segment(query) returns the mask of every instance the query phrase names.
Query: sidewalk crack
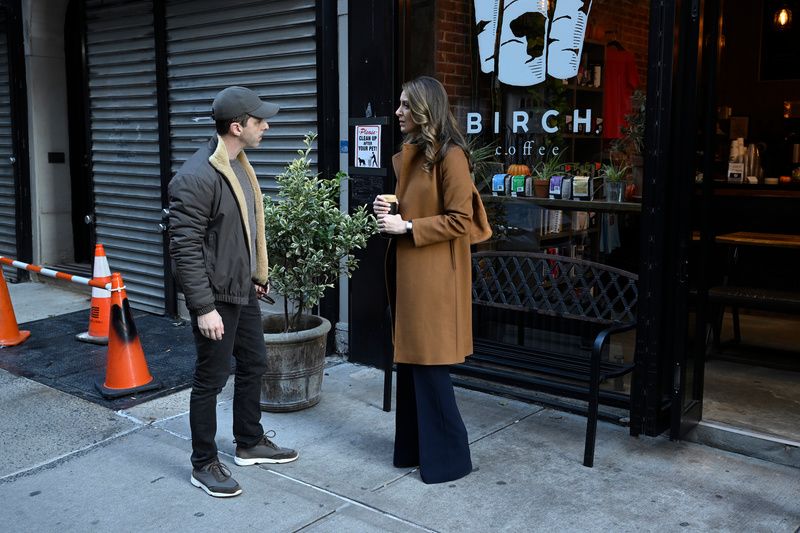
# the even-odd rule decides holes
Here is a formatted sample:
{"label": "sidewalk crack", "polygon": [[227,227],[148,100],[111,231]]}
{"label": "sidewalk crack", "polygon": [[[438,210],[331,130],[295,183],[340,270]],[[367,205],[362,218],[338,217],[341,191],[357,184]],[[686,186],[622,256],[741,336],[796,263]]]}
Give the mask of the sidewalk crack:
{"label": "sidewalk crack", "polygon": [[[328,495],[342,500],[347,503],[378,514],[385,517],[429,533],[439,533],[438,531],[382,510],[374,506],[318,486],[268,468],[262,468],[266,471],[272,474]],[[340,509],[346,508],[342,506]]]}
{"label": "sidewalk crack", "polygon": [[470,446],[484,439],[494,435],[506,429],[519,423],[520,422],[545,410],[546,408],[538,405],[539,409],[522,416],[515,420],[497,429],[479,437],[475,439],[470,442]]}

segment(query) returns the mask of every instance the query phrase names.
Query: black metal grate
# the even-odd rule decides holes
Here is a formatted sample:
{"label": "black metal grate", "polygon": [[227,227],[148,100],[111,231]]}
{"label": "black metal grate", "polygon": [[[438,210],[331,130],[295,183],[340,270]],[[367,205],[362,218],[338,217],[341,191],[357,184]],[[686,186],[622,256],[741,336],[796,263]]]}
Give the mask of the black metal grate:
{"label": "black metal grate", "polygon": [[473,303],[512,310],[531,311],[550,316],[558,316],[601,324],[631,323],[636,321],[635,311],[638,299],[637,275],[595,262],[541,253],[503,252],[479,252],[472,255],[473,275]]}

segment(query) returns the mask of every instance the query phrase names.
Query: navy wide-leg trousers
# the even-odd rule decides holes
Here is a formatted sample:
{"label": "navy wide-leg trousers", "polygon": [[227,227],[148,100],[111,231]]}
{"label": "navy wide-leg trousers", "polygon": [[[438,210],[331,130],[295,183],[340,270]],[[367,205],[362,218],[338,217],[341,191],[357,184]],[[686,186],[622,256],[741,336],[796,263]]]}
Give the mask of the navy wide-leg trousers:
{"label": "navy wide-leg trousers", "polygon": [[448,366],[397,364],[396,411],[396,428],[394,452],[394,465],[398,467],[419,466],[422,480],[428,484],[439,483],[456,480],[471,473],[472,465],[467,432],[456,403]]}

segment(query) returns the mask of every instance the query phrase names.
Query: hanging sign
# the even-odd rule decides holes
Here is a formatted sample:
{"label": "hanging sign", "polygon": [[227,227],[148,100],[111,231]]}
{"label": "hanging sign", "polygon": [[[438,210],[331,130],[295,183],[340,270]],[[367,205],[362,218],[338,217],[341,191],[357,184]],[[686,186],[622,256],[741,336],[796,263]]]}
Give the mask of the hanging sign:
{"label": "hanging sign", "polygon": [[362,167],[377,168],[381,167],[381,125],[355,125],[355,137],[356,145],[354,167]]}

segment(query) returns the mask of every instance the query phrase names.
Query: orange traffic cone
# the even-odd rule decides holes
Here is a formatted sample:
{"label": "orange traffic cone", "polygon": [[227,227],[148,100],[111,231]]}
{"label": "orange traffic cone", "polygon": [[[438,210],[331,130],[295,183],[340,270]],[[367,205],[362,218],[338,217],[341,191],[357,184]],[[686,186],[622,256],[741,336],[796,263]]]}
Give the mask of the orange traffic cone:
{"label": "orange traffic cone", "polygon": [[[75,336],[77,340],[95,344],[104,345],[108,343],[110,301],[111,293],[104,289],[93,287],[88,331]],[[105,252],[102,244],[96,244],[94,258],[93,279],[107,283],[111,282],[111,274]]]}
{"label": "orange traffic cone", "polygon": [[112,281],[109,338],[107,354],[107,365],[105,381],[96,383],[97,388],[105,398],[115,398],[161,387],[149,372],[121,277],[120,273],[112,273]]}
{"label": "orange traffic cone", "polygon": [[30,331],[19,331],[12,303],[8,292],[8,288],[1,269],[0,270],[0,346],[15,346],[25,341],[30,335]]}

